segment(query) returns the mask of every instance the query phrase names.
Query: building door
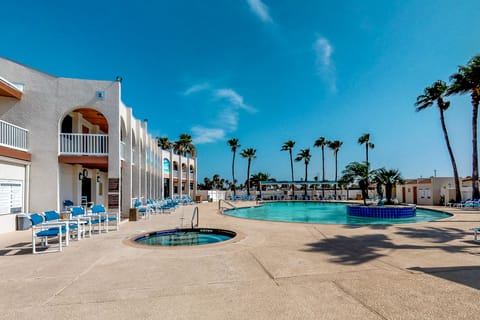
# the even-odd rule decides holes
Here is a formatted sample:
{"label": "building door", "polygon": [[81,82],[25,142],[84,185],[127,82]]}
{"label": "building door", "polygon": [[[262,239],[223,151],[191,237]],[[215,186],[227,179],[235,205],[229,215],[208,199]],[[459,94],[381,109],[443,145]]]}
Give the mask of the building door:
{"label": "building door", "polygon": [[91,202],[92,197],[91,196],[91,178],[85,178],[85,176],[82,180],[82,195],[81,193],[82,199],[85,199],[86,197],[87,202]]}
{"label": "building door", "polygon": [[415,185],[413,188],[413,204],[417,204],[417,188]]}
{"label": "building door", "polygon": [[170,179],[164,178],[164,189],[163,187],[164,195],[163,193],[164,198],[166,198],[170,196]]}
{"label": "building door", "polygon": [[406,203],[406,188],[404,187],[402,187],[402,203]]}

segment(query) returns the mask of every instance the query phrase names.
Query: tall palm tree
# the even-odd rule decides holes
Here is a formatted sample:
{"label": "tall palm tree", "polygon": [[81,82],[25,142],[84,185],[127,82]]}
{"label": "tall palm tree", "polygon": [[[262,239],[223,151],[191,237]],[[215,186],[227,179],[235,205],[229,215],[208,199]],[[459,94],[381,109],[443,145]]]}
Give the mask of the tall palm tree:
{"label": "tall palm tree", "polygon": [[368,167],[364,163],[356,162],[352,162],[346,166],[346,167],[342,172],[342,176],[339,181],[343,183],[354,183],[356,182],[359,186],[361,190],[363,201],[365,206],[367,205],[366,200],[368,197],[368,186],[367,181],[369,173]]}
{"label": "tall palm tree", "polygon": [[304,187],[305,197],[307,196],[307,186],[306,182],[308,181],[308,165],[311,159],[311,155],[310,150],[309,148],[305,149],[301,149],[296,158],[295,157],[295,161],[302,161],[303,159],[305,166],[305,183]]}
{"label": "tall palm tree", "polygon": [[369,149],[374,149],[374,145],[371,141],[370,143],[370,134],[368,133],[366,133],[364,134],[358,138],[358,143],[361,145],[365,144],[366,152],[366,163],[367,167],[369,167],[369,163],[368,152]]}
{"label": "tall palm tree", "polygon": [[450,142],[445,122],[444,113],[450,106],[450,102],[444,100],[444,96],[446,95],[448,88],[447,84],[444,81],[438,80],[431,86],[425,88],[423,94],[417,97],[417,102],[416,100],[415,106],[417,106],[416,111],[418,112],[436,104],[440,113],[441,124],[443,132],[450,158],[453,169],[455,183],[456,195],[456,202],[460,203],[461,201],[460,182],[456,162]]}
{"label": "tall palm tree", "polygon": [[169,138],[165,136],[166,137],[157,137],[157,143],[158,147],[162,149],[163,150],[170,150],[172,147],[172,142],[170,142]]}
{"label": "tall palm tree", "polygon": [[472,198],[476,199],[480,199],[478,164],[478,150],[477,141],[478,109],[480,101],[480,55],[476,55],[470,60],[466,66],[459,66],[458,71],[450,77],[451,82],[452,82],[448,90],[448,95],[453,94],[463,94],[470,93],[473,108],[472,117],[472,142],[473,146],[472,159]]}
{"label": "tall palm tree", "polygon": [[250,173],[251,163],[252,159],[256,158],[256,149],[252,148],[249,148],[242,150],[241,155],[244,158],[248,159],[247,174],[247,195],[250,196]]}
{"label": "tall palm tree", "polygon": [[[314,147],[321,147],[322,153],[322,182],[326,181],[325,180],[325,171],[324,152],[325,146],[328,146],[330,142],[323,137],[319,137],[314,143]],[[323,199],[325,197],[324,190],[324,186],[322,183],[322,195]]]}
{"label": "tall palm tree", "polygon": [[232,163],[232,177],[233,193],[235,197],[236,195],[236,189],[235,170],[235,161],[236,153],[237,149],[241,147],[242,146],[238,143],[238,139],[236,138],[232,138],[227,141],[229,145],[231,148],[233,154]]}
{"label": "tall palm tree", "polygon": [[291,140],[287,140],[282,146],[281,151],[289,151],[290,160],[291,170],[291,176],[292,186],[291,184],[292,192],[292,197],[294,197],[294,183],[293,185],[294,178],[293,159],[292,155],[292,151],[295,144],[295,142]]}
{"label": "tall palm tree", "polygon": [[[335,180],[336,182],[334,186],[334,189],[335,199],[337,195],[337,184],[338,178],[337,180],[338,166],[338,154],[339,150],[343,144],[343,142],[338,140],[334,140],[329,143],[329,148],[332,149],[333,153],[335,157]],[[368,178],[367,176],[367,180],[368,182]]]}
{"label": "tall palm tree", "polygon": [[385,186],[386,204],[393,204],[392,197],[392,193],[393,187],[397,184],[403,184],[404,180],[402,177],[400,172],[396,169],[390,169],[388,170],[384,168],[381,168],[374,171],[374,179],[377,183]]}

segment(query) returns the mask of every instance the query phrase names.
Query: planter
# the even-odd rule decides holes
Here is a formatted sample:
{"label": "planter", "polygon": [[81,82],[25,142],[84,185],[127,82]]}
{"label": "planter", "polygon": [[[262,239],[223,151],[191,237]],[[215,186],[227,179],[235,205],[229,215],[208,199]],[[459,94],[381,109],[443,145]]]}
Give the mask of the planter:
{"label": "planter", "polygon": [[416,206],[356,206],[352,205],[347,207],[347,211],[348,215],[353,216],[359,217],[380,218],[390,219],[407,218],[414,217],[416,214]]}

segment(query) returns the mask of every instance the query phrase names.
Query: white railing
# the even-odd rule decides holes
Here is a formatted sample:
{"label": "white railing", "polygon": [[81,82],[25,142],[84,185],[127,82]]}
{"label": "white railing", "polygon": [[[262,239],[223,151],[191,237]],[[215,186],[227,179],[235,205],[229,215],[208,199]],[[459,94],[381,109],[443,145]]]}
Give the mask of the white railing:
{"label": "white railing", "polygon": [[28,151],[28,130],[14,125],[1,120],[0,121],[0,145],[24,151]]}
{"label": "white railing", "polygon": [[68,133],[60,133],[60,154],[83,155],[108,155],[108,135],[98,134],[90,134]]}
{"label": "white railing", "polygon": [[125,160],[125,142],[121,141],[120,144],[120,158],[121,160]]}
{"label": "white railing", "polygon": [[186,172],[182,172],[182,179],[186,179]]}
{"label": "white railing", "polygon": [[173,173],[173,178],[178,178],[178,171],[174,170]]}

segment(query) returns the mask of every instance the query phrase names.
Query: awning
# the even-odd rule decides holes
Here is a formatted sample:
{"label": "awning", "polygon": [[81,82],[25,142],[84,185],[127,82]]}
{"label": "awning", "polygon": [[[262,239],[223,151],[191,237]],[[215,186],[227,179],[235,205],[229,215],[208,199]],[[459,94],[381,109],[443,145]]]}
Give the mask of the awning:
{"label": "awning", "polygon": [[20,100],[23,94],[23,92],[19,87],[0,76],[0,96],[11,97]]}

